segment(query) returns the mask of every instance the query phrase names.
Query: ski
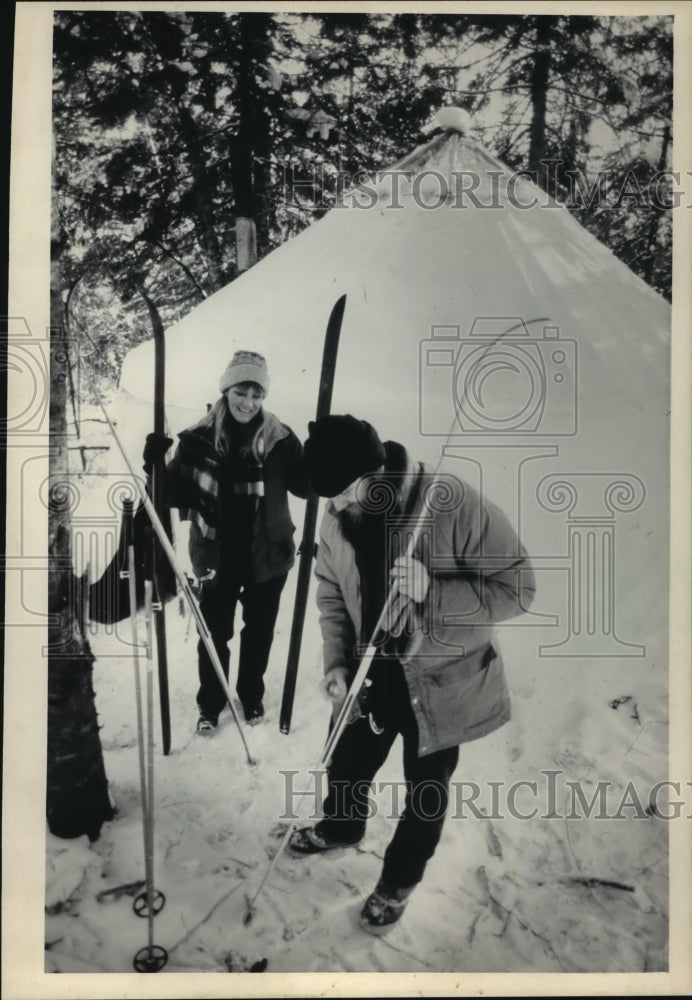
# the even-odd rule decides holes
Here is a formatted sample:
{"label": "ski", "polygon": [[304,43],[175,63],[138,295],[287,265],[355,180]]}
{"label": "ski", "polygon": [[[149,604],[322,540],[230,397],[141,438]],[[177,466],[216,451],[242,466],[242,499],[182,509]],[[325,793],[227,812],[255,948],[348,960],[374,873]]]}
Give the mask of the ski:
{"label": "ski", "polygon": [[[165,609],[165,598],[166,586],[163,576],[167,565],[158,535],[153,531],[151,546],[151,576],[153,584],[153,617],[156,640],[163,755],[168,755],[171,748],[171,735]],[[165,338],[163,326],[159,313],[152,301],[142,292],[142,296],[147,306],[153,329],[155,360],[154,399],[154,433],[160,437],[165,434]],[[170,538],[170,518],[164,495],[165,469],[165,457],[161,456],[153,465],[151,476],[153,506],[159,518],[165,525]]]}
{"label": "ski", "polygon": [[122,441],[104,403],[93,374],[88,365],[84,366],[93,393],[103,414],[111,434],[124,461],[152,527],[155,532],[172,573],[196,623],[200,639],[204,644],[228,703],[235,724],[246,753],[248,764],[253,766],[255,762],[249,750],[232,695],[210,632],[189,581],[177,558],[166,527],[157,513],[147,489],[143,486],[140,478],[136,473]]}
{"label": "ski", "polygon": [[[311,490],[306,503],[294,608],[280,716],[280,732],[289,734],[294,699],[305,615],[309,590],[312,561],[314,557],[316,525],[319,497]],[[342,295],[333,306],[329,319],[325,336],[316,414],[316,420],[326,415],[330,410],[339,340],[347,295]]]}

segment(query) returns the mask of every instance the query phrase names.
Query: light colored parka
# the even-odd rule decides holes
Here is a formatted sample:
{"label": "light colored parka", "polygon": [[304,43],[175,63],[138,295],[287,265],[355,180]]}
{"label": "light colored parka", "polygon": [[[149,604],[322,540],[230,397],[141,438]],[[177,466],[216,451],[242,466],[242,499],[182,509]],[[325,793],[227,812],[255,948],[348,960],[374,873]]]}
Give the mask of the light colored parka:
{"label": "light colored parka", "polygon": [[[409,602],[407,629],[400,658],[419,730],[419,756],[485,736],[510,719],[510,701],[501,657],[492,644],[493,624],[522,614],[532,603],[536,582],[527,555],[505,514],[466,484],[455,479],[457,503],[437,505],[453,509],[434,510],[413,554],[427,567],[431,583],[424,603]],[[354,549],[342,532],[334,506],[328,501],[321,525],[316,567],[317,597],[322,635],[325,673],[338,665],[346,668],[352,678],[365,645],[361,636],[361,591]],[[408,523],[413,525],[421,509],[433,476],[432,470],[406,456],[407,471],[395,484],[404,503],[410,495],[417,496]],[[429,545],[429,556],[421,554],[421,546]]]}

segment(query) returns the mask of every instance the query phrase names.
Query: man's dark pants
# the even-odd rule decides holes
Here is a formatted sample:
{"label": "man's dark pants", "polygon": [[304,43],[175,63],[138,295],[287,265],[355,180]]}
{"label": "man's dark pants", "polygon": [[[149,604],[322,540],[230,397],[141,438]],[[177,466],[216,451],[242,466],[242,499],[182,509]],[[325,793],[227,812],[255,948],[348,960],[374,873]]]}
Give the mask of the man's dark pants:
{"label": "man's dark pants", "polygon": [[418,728],[401,664],[394,658],[384,658],[374,661],[370,674],[374,676],[370,697],[375,721],[382,730],[380,734],[374,732],[368,717],[362,717],[346,727],[335,749],[328,773],[328,793],[323,805],[323,818],[317,825],[317,831],[327,837],[342,842],[355,842],[363,837],[368,813],[367,791],[377,771],[383,764],[398,734],[403,736],[403,763],[406,786],[405,806],[393,837],[386,850],[381,878],[390,888],[412,887],[421,881],[427,863],[433,855],[441,835],[447,809],[449,782],[459,760],[459,746],[418,757]]}

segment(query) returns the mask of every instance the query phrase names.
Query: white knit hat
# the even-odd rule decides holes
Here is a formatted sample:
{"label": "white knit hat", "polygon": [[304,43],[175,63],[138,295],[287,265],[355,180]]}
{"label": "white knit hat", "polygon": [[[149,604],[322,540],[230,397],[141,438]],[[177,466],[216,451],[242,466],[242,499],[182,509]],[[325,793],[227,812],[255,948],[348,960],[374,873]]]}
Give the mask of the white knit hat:
{"label": "white knit hat", "polygon": [[243,382],[255,382],[267,393],[269,386],[269,377],[265,358],[257,352],[239,350],[234,355],[220,379],[220,389],[222,393],[234,385]]}

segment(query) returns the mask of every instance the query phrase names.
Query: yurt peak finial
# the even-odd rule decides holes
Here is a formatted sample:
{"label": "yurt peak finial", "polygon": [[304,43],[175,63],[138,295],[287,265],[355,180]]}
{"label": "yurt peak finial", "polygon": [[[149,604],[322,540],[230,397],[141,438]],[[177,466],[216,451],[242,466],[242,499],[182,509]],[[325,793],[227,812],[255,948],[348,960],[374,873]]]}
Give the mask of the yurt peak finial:
{"label": "yurt peak finial", "polygon": [[437,130],[448,131],[456,131],[463,135],[468,135],[471,130],[471,118],[468,112],[462,108],[450,106],[445,106],[440,108],[429,122],[420,129],[426,135]]}

